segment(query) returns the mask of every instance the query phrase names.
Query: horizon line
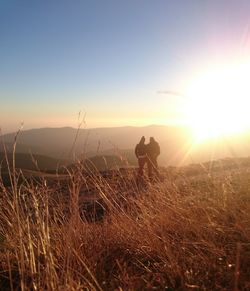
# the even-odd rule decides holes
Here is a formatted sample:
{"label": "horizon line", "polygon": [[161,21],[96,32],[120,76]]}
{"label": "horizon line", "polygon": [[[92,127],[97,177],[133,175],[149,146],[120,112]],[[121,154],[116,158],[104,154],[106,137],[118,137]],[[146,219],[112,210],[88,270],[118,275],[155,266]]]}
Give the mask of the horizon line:
{"label": "horizon line", "polygon": [[20,131],[20,132],[27,131],[37,130],[52,129],[64,129],[87,130],[103,129],[107,129],[118,128],[116,129],[123,128],[143,128],[156,126],[171,127],[187,127],[187,125],[181,124],[175,124],[169,123],[171,124],[150,124],[142,126],[131,125],[115,126],[94,127],[74,127],[70,126],[54,127],[37,127],[25,129],[24,128],[20,129],[20,128],[15,131],[9,131],[5,133],[1,133],[2,128],[0,126],[0,135],[15,134]]}

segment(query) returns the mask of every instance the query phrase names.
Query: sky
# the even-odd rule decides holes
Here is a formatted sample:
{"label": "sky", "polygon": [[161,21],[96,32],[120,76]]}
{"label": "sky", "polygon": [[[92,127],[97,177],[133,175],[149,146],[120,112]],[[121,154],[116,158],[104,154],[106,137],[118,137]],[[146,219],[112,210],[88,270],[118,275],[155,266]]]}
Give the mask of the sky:
{"label": "sky", "polygon": [[192,78],[204,68],[212,64],[225,63],[243,56],[249,56],[250,40],[250,1],[246,0],[168,0],[125,0],[98,0],[0,0],[0,125],[2,132],[16,131],[22,123],[24,129],[46,127],[78,126],[80,112],[88,128],[132,125],[137,126],[145,126],[151,124],[178,124],[183,122],[183,107],[185,96],[179,93],[185,91]]}

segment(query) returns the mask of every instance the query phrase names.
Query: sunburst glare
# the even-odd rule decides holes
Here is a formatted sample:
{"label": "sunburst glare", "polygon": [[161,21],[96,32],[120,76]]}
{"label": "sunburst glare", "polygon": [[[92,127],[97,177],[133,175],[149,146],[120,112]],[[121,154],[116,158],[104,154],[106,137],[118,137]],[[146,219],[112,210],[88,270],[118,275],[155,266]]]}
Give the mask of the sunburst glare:
{"label": "sunburst glare", "polygon": [[185,116],[187,123],[191,126],[194,136],[197,141],[202,141],[208,138],[216,138],[223,135],[229,135],[241,132],[249,127],[250,123],[249,106],[250,108],[250,88],[249,84],[250,68],[250,61],[221,67],[219,66],[211,68],[193,79],[186,93]]}

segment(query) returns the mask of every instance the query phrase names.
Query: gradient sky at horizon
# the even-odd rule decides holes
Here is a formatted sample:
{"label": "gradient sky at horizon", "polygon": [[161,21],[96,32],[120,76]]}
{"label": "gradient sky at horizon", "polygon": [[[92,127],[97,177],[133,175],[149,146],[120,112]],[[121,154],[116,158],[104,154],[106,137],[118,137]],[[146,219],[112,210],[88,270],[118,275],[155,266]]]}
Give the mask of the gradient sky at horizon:
{"label": "gradient sky at horizon", "polygon": [[182,92],[193,74],[208,64],[229,61],[234,58],[249,53],[249,29],[250,1],[210,0],[155,1],[129,0],[125,1],[109,0],[105,1],[59,0],[55,1],[47,0],[40,1],[28,0],[0,0],[0,126],[3,132],[16,130],[23,121],[25,129],[38,127],[77,126],[79,112],[86,112],[86,127],[96,127],[177,123],[183,121],[180,110],[183,97],[173,94],[158,94],[157,92],[166,90]]}

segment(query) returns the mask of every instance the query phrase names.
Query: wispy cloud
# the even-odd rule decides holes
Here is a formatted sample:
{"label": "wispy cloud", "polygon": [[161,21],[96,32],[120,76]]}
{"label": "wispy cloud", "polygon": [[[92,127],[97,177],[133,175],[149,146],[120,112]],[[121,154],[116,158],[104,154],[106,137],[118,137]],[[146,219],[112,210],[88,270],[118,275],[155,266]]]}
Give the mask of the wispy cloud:
{"label": "wispy cloud", "polygon": [[157,94],[173,95],[178,96],[182,96],[184,95],[180,92],[169,90],[161,90],[163,91],[159,90],[161,91],[157,91]]}

